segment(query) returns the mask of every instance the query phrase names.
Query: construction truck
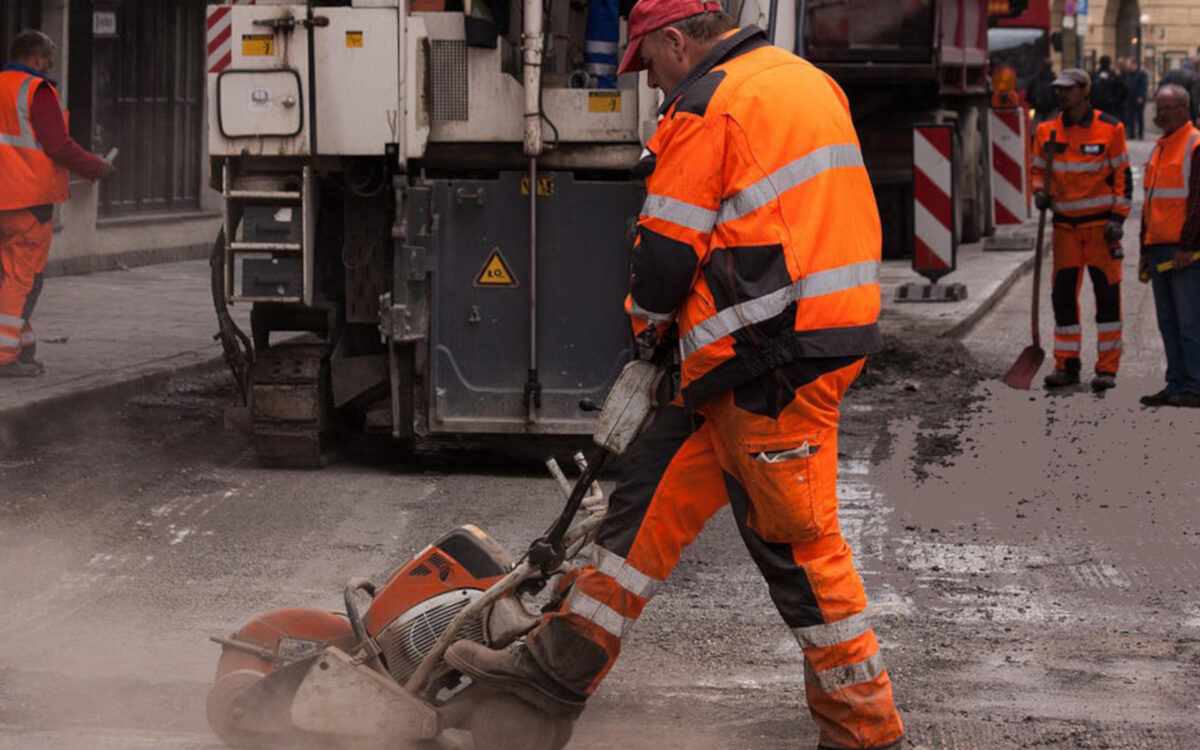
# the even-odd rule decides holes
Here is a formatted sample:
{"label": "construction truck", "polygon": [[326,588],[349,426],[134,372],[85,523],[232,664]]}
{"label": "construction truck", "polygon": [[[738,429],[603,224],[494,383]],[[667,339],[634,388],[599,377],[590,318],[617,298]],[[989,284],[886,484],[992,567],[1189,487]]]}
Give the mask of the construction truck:
{"label": "construction truck", "polygon": [[[437,437],[587,434],[595,418],[579,406],[602,398],[634,350],[621,302],[628,288],[629,253],[645,188],[630,172],[655,125],[657,95],[635,76],[615,77],[618,25],[616,0],[596,22],[585,3],[533,0],[502,5],[475,0],[453,9],[438,0],[364,0],[296,3],[243,0],[208,7],[208,123],[212,186],[224,195],[224,223],[213,252],[213,293],[225,352],[249,410],[256,453],[267,464],[318,465],[346,435],[378,432],[408,444]],[[250,305],[249,333],[235,325],[229,306]]]}
{"label": "construction truck", "polygon": [[913,251],[913,192],[912,133],[914,124],[947,123],[955,125],[955,226],[963,242],[973,242],[994,231],[990,173],[988,62],[987,36],[989,0],[800,0],[793,14],[797,52],[830,74],[847,94],[880,210],[884,241],[884,258],[908,257]]}

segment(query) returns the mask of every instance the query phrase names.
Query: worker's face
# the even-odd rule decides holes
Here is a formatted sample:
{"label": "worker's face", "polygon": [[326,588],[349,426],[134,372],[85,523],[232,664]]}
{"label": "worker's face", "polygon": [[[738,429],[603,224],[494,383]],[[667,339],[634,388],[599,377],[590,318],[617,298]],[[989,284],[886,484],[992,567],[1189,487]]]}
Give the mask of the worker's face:
{"label": "worker's face", "polygon": [[48,73],[53,67],[53,63],[54,51],[47,53],[37,53],[26,59],[25,63],[31,68],[44,75]]}
{"label": "worker's face", "polygon": [[666,93],[671,92],[683,79],[689,71],[690,66],[686,64],[686,53],[687,37],[676,28],[667,27],[649,33],[643,39],[639,49],[639,54],[647,72],[649,85]]}
{"label": "worker's face", "polygon": [[1073,110],[1086,101],[1087,96],[1082,85],[1073,85],[1071,86],[1055,86],[1054,90],[1057,97],[1060,109],[1067,111]]}
{"label": "worker's face", "polygon": [[1156,96],[1154,122],[1166,135],[1176,131],[1187,122],[1189,114],[1185,105],[1176,97],[1163,90]]}

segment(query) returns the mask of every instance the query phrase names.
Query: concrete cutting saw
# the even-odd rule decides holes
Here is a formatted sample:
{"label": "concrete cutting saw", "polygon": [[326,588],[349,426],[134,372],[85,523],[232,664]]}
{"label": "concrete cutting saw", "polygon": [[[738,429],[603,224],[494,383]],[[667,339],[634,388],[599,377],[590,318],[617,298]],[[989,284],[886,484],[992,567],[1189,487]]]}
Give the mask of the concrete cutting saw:
{"label": "concrete cutting saw", "polygon": [[[648,420],[654,408],[664,367],[639,359],[627,364],[603,403],[593,437],[597,446],[589,460],[577,452],[578,479],[572,484],[552,457],[546,463],[568,500],[556,522],[516,561],[481,529],[468,525],[450,531],[403,565],[380,587],[363,578],[351,578],[344,588],[344,613],[298,608],[276,610],[257,617],[230,636],[212,638],[223,647],[207,702],[207,717],[212,730],[230,747],[471,748],[478,750],[559,750],[570,740],[573,720],[549,716],[513,696],[485,689],[449,666],[442,657],[456,640],[469,639],[500,649],[525,636],[537,623],[541,612],[559,608],[582,564],[575,561],[594,538],[607,503],[596,479],[610,457],[623,453]],[[360,614],[359,602],[370,601]]]}

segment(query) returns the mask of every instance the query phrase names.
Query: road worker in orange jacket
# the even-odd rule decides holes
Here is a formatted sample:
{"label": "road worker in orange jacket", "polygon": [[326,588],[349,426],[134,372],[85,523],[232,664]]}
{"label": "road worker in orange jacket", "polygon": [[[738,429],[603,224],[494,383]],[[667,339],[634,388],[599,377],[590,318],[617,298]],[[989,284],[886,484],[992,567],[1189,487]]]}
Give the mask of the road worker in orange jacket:
{"label": "road worker in orange jacket", "polygon": [[881,347],[878,329],[881,232],[877,209],[845,96],[832,79],[802,59],[771,45],[757,27],[738,29],[712,0],[640,0],[629,17],[630,41],[619,72],[647,70],[649,84],[667,92],[656,131],[638,166],[648,188],[633,252],[628,310],[642,349],[663,345],[666,331],[677,326],[682,364],[680,397],[659,412],[629,450],[597,536],[594,560],[581,574],[558,611],[548,614],[523,643],[501,651],[462,641],[449,649],[447,662],[478,681],[514,694],[550,713],[576,716],[617,659],[623,639],[707,521],[728,504],[751,556],[766,579],[772,600],[803,651],[807,700],[824,748],[900,748],[903,730],[876,637],[867,618],[865,591],[837,522],[838,405],[869,353]]}
{"label": "road worker in orange jacket", "polygon": [[43,33],[31,30],[17,34],[10,47],[10,61],[0,73],[0,377],[30,377],[42,374],[43,366],[34,358],[36,342],[30,320],[39,293],[51,243],[53,205],[68,200],[68,170],[74,171],[90,179],[97,179],[113,169],[109,163],[83,151],[66,133],[66,126],[56,86],[46,75],[53,65],[54,43]]}
{"label": "road worker in orange jacket", "polygon": [[[1054,343],[1055,371],[1044,379],[1048,389],[1080,383],[1082,340],[1078,296],[1085,267],[1095,292],[1098,356],[1091,385],[1097,391],[1114,387],[1122,348],[1120,292],[1123,226],[1130,210],[1133,185],[1123,123],[1118,119],[1093,109],[1088,100],[1091,79],[1084,70],[1066,69],[1052,82],[1062,114],[1037,126],[1032,179],[1036,207],[1053,211],[1053,273],[1052,298],[1055,317]],[[1051,134],[1055,140],[1053,160],[1049,161]],[[1047,181],[1048,163],[1053,173]]]}
{"label": "road worker in orange jacket", "polygon": [[1140,236],[1139,272],[1152,283],[1158,322],[1167,363],[1164,389],[1140,398],[1142,405],[1200,407],[1200,269],[1195,262],[1195,254],[1200,251],[1200,130],[1188,119],[1191,108],[1189,91],[1169,82],[1156,95],[1154,122],[1164,134],[1158,139],[1147,165],[1144,180],[1145,198]]}

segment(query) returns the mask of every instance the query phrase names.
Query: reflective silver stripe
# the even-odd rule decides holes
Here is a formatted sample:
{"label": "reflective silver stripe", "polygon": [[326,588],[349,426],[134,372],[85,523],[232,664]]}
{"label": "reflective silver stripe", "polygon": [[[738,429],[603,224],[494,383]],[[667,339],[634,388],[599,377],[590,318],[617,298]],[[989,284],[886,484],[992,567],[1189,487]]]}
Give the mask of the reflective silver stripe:
{"label": "reflective silver stripe", "polygon": [[1119,340],[1115,341],[1104,341],[1098,342],[1097,350],[1101,352],[1117,349],[1122,349],[1122,342]]}
{"label": "reflective silver stripe", "polygon": [[25,319],[21,317],[4,314],[0,314],[0,325],[13,327],[20,329],[25,323]]}
{"label": "reflective silver stripe", "polygon": [[34,136],[29,117],[29,89],[35,78],[30,76],[23,81],[18,89],[17,100],[17,116],[19,132],[17,135],[5,134],[0,134],[0,145],[37,150],[41,150],[41,146]]}
{"label": "reflective silver stripe", "polygon": [[884,672],[885,667],[881,653],[877,653],[860,662],[834,667],[815,673],[816,682],[821,691],[827,694],[848,686],[865,683],[875,679]]}
{"label": "reflective silver stripe", "polygon": [[1067,326],[1056,327],[1054,331],[1055,335],[1062,335],[1081,334],[1081,325],[1071,325]]}
{"label": "reflective silver stripe", "polygon": [[1111,208],[1114,204],[1114,197],[1110,195],[1101,197],[1065,202],[1055,202],[1051,205],[1054,211],[1071,211],[1095,208]]}
{"label": "reflective silver stripe", "polygon": [[1152,188],[1152,199],[1164,198],[1179,199],[1187,199],[1189,192],[1187,188]]}
{"label": "reflective silver stripe", "polygon": [[1114,205],[1119,207],[1122,206],[1132,206],[1132,200],[1128,198],[1122,197],[1116,197],[1114,200]]}
{"label": "reflective silver stripe", "polygon": [[1035,156],[1032,160],[1033,166],[1043,169],[1047,166],[1047,162],[1045,158]]}
{"label": "reflective silver stripe", "polygon": [[618,50],[618,44],[614,42],[591,40],[585,41],[585,53],[617,55]]}
{"label": "reflective silver stripe", "polygon": [[590,62],[586,64],[586,69],[589,74],[596,75],[606,75],[615,74],[618,66],[614,63],[602,63]]}
{"label": "reflective silver stripe", "polygon": [[1192,167],[1192,151],[1198,136],[1194,133],[1189,139],[1184,151],[1183,178],[1183,190],[1186,196],[1187,191],[1190,186],[1190,179]]}
{"label": "reflective silver stripe", "polygon": [[711,232],[716,221],[717,212],[706,208],[665,196],[650,193],[646,198],[641,211],[641,215],[657,218],[704,233]]}
{"label": "reflective silver stripe", "polygon": [[640,317],[655,323],[668,323],[675,319],[674,313],[658,313],[649,311],[641,307],[631,298],[630,314]]}
{"label": "reflective silver stripe", "polygon": [[865,261],[812,274],[788,286],[771,293],[725,309],[707,319],[689,331],[681,340],[681,351],[685,358],[702,348],[746,326],[768,320],[780,314],[792,303],[805,299],[878,283],[880,266],[880,261]]}
{"label": "reflective silver stripe", "polygon": [[1106,159],[1102,161],[1080,162],[1056,162],[1054,166],[1054,171],[1059,172],[1096,172],[1109,168],[1110,164]]}
{"label": "reflective silver stripe", "polygon": [[1053,348],[1057,351],[1073,352],[1077,352],[1081,351],[1081,342],[1077,341],[1056,341]]}
{"label": "reflective silver stripe", "polygon": [[19,338],[9,336],[0,334],[0,346],[12,348],[16,348],[19,347],[21,342]]}
{"label": "reflective silver stripe", "polygon": [[1128,153],[1124,153],[1114,159],[1110,159],[1109,164],[1115,169],[1128,162],[1129,162],[1129,158]]}
{"label": "reflective silver stripe", "polygon": [[593,558],[594,564],[599,571],[613,578],[619,586],[636,595],[648,599],[654,596],[663,583],[631,567],[625,559],[614,553],[596,545]]}
{"label": "reflective silver stripe", "polygon": [[1097,323],[1097,331],[1101,333],[1118,331],[1122,331],[1122,322],[1119,321],[1115,322]]}
{"label": "reflective silver stripe", "polygon": [[849,641],[871,631],[871,627],[865,613],[858,613],[842,620],[835,622],[805,627],[793,628],[793,633],[801,648],[826,648]]}
{"label": "reflective silver stripe", "polygon": [[779,169],[740,191],[723,202],[717,220],[719,224],[737,219],[767,204],[789,190],[800,185],[826,171],[838,168],[864,166],[862,154],[858,147],[852,144],[836,144],[817,149]]}
{"label": "reflective silver stripe", "polygon": [[568,596],[566,604],[571,612],[594,623],[617,638],[621,638],[633,624],[633,619],[624,617],[609,607],[579,591],[578,587],[573,587],[571,592]]}

